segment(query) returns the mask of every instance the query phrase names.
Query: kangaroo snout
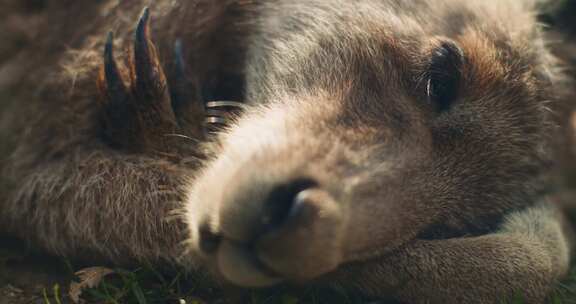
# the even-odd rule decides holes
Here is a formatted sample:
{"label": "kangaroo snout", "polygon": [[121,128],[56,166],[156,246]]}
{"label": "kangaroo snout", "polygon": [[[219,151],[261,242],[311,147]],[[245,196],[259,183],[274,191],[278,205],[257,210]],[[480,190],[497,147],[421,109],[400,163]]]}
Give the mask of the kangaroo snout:
{"label": "kangaroo snout", "polygon": [[[204,256],[213,261],[219,273],[232,283],[242,286],[259,287],[271,285],[283,281],[302,281],[311,279],[336,269],[340,263],[342,253],[340,249],[344,222],[340,206],[331,194],[317,180],[308,177],[292,178],[285,180],[276,178],[266,181],[254,179],[252,174],[242,173],[233,176],[226,191],[233,194],[229,196],[224,192],[219,208],[216,212],[217,224],[199,224],[197,246]],[[264,171],[270,169],[256,166]]]}

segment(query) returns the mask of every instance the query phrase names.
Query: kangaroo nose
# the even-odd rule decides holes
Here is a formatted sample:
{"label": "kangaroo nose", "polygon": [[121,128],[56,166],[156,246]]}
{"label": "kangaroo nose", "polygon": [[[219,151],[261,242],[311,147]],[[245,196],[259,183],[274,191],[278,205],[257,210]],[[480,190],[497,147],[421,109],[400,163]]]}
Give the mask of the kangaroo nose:
{"label": "kangaroo nose", "polygon": [[295,280],[299,281],[313,278],[335,269],[341,261],[341,244],[343,225],[342,214],[340,207],[329,193],[314,180],[309,178],[298,178],[289,182],[270,184],[266,188],[249,187],[243,186],[234,196],[224,202],[220,211],[220,220],[216,231],[211,230],[208,225],[199,228],[199,248],[208,256],[214,257],[219,271],[227,280],[238,285],[249,287],[267,286],[285,280]]}
{"label": "kangaroo nose", "polygon": [[310,279],[333,270],[338,266],[341,260],[341,242],[343,234],[343,215],[340,207],[328,192],[318,187],[310,187],[294,193],[288,213],[284,212],[284,216],[279,225],[269,230],[258,238],[255,243],[255,252],[259,261],[274,272],[296,280],[305,280]]}
{"label": "kangaroo nose", "polygon": [[302,193],[308,189],[319,186],[314,180],[306,178],[301,178],[288,183],[279,185],[272,190],[264,203],[261,221],[262,226],[261,233],[264,234],[268,232],[280,228],[291,217],[297,216],[302,206],[302,201],[299,196]]}
{"label": "kangaroo nose", "polygon": [[[234,219],[227,222],[243,222],[244,227],[234,227],[239,229],[234,230],[247,230],[246,226],[250,227],[252,232],[252,236],[241,241],[248,242],[257,237],[280,227],[291,216],[296,216],[300,205],[297,198],[300,193],[309,188],[317,186],[317,184],[314,180],[306,178],[300,178],[288,183],[281,184],[275,187],[269,194],[261,207],[261,215],[251,220],[240,214],[236,214]],[[203,223],[199,228],[199,249],[205,254],[210,255],[215,253],[218,249],[223,239],[221,235],[213,230],[208,223]],[[240,207],[243,208],[249,208],[252,206]],[[250,215],[253,212],[245,212]]]}

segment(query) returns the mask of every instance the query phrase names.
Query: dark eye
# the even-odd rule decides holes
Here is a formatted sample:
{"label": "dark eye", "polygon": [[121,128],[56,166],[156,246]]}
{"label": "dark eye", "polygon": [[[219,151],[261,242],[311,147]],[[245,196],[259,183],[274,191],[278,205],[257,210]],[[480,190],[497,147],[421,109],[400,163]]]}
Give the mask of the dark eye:
{"label": "dark eye", "polygon": [[432,103],[438,112],[448,111],[458,96],[461,77],[461,69],[464,58],[463,52],[455,42],[448,40],[442,40],[439,45],[432,50],[430,62],[428,68],[427,74],[426,93],[430,102]]}

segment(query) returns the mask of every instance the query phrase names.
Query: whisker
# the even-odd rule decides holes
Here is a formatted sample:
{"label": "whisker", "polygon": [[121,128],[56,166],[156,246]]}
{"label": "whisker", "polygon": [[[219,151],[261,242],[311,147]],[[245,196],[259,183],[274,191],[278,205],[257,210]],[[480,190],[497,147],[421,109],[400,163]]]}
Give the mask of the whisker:
{"label": "whisker", "polygon": [[173,133],[175,134],[164,134],[164,136],[169,137],[174,137],[186,139],[195,143],[199,143],[200,141],[200,140],[181,134]]}

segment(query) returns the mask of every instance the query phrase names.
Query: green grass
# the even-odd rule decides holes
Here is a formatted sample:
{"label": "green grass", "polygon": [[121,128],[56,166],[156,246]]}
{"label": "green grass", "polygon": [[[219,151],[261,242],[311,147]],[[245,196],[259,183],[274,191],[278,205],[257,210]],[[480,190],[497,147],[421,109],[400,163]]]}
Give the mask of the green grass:
{"label": "green grass", "polygon": [[50,294],[48,290],[44,287],[42,294],[43,300],[45,304],[62,304],[64,300],[63,301],[64,296],[61,294],[60,289],[60,285],[55,283],[52,287],[52,293]]}
{"label": "green grass", "polygon": [[[128,271],[123,269],[116,269],[114,275],[104,279],[102,283],[97,287],[85,291],[86,298],[90,302],[139,304],[172,302],[177,303],[178,300],[185,299],[187,303],[204,303],[195,295],[200,292],[204,293],[212,291],[209,287],[204,285],[201,279],[197,277],[193,279],[180,273],[174,275],[169,277],[151,268],[140,268],[132,271]],[[190,288],[182,288],[187,285]]]}

